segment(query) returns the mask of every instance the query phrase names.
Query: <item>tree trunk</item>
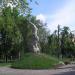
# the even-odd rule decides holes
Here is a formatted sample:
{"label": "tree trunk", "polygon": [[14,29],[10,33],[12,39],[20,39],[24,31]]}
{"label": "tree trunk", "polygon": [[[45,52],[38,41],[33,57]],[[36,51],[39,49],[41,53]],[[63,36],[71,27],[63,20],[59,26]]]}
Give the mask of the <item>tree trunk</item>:
{"label": "tree trunk", "polygon": [[6,53],[5,57],[5,61],[7,64],[8,60],[8,57]]}

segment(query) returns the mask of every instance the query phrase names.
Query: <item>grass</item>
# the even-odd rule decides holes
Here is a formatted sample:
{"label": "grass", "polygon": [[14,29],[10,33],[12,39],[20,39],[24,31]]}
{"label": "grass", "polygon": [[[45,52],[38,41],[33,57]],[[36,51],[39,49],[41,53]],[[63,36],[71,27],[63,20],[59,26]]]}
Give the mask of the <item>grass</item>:
{"label": "grass", "polygon": [[10,63],[0,63],[0,67],[9,66],[12,64]]}
{"label": "grass", "polygon": [[29,53],[25,54],[25,55],[22,59],[17,61],[14,63],[13,63],[11,67],[13,68],[22,69],[49,69],[53,67],[55,65],[53,64],[58,64],[58,60],[55,58],[49,56],[45,54],[38,54]]}

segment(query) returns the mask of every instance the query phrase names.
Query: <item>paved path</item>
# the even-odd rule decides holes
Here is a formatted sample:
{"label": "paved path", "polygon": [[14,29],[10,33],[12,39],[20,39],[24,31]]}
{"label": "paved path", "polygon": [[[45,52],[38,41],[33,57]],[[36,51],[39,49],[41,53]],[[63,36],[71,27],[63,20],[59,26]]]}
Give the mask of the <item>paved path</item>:
{"label": "paved path", "polygon": [[75,65],[69,65],[61,67],[59,69],[45,70],[23,70],[17,69],[13,69],[6,67],[0,67],[0,75],[75,75]]}

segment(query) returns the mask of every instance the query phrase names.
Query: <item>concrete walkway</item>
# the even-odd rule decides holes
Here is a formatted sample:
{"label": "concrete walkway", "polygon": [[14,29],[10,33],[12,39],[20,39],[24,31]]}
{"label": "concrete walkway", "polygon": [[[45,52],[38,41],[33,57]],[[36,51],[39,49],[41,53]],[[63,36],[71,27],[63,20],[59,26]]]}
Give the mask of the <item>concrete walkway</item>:
{"label": "concrete walkway", "polygon": [[0,67],[0,75],[75,75],[75,65],[65,65],[67,66],[63,66],[57,69],[45,70],[26,70],[14,69],[7,67]]}

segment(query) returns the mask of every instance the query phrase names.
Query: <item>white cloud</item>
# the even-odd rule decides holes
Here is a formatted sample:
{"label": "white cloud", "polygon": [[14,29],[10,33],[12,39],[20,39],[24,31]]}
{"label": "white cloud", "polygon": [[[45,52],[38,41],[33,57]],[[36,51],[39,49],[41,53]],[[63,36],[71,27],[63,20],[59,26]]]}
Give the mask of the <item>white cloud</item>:
{"label": "white cloud", "polygon": [[46,16],[42,14],[40,14],[36,16],[36,19],[42,21],[42,22],[46,22]]}
{"label": "white cloud", "polygon": [[63,24],[61,25],[65,24],[69,24],[72,20],[73,22],[73,20],[75,16],[75,9],[74,11],[75,5],[74,7],[73,3],[70,5],[66,6],[61,10],[57,12],[55,16],[55,21],[54,19],[53,24]]}
{"label": "white cloud", "polygon": [[[50,19],[50,17],[46,17],[51,20],[51,19],[52,18],[52,21],[50,21],[50,24],[49,22],[48,26],[53,32],[54,28],[55,30],[58,24],[60,24],[62,26],[68,26],[72,28],[74,28],[70,25],[74,24],[75,24],[74,19],[75,21],[75,0],[71,0],[71,2],[67,2],[66,6],[65,4],[63,8],[59,10],[54,14],[53,13],[53,18],[51,14],[51,17]],[[74,25],[73,26],[75,27]]]}

